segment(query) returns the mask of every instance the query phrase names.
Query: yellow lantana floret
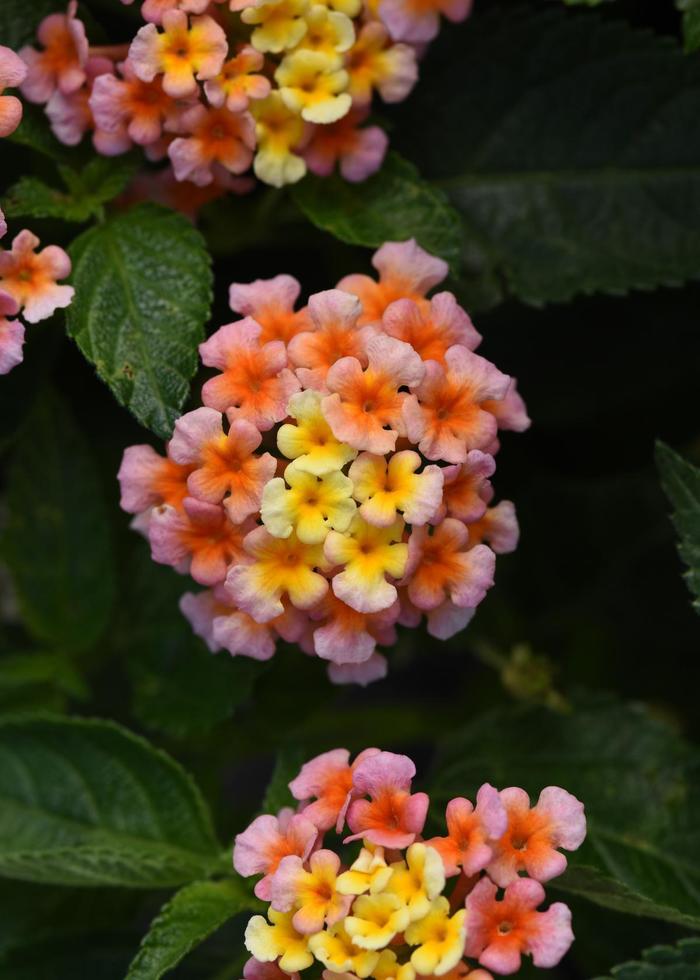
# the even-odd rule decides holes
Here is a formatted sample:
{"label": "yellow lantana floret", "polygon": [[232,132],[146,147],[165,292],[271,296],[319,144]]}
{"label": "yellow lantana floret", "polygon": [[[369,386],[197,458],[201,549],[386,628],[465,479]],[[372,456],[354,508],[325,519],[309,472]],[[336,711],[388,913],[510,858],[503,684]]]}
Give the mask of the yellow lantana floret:
{"label": "yellow lantana floret", "polygon": [[285,57],[275,73],[275,79],[279,86],[280,95],[289,109],[300,114],[307,121],[322,124],[328,124],[336,121],[347,114],[351,106],[351,98],[346,91],[349,79],[347,72],[342,68],[340,58],[311,50],[298,50]]}
{"label": "yellow lantana floret", "polygon": [[305,15],[308,9],[308,0],[257,0],[255,6],[248,7],[241,12],[241,18],[246,24],[256,25],[251,36],[251,44],[262,53],[278,53],[295,47],[300,42],[307,30]]}
{"label": "yellow lantana floret", "polygon": [[349,17],[342,13],[330,10],[326,6],[317,3],[312,6],[306,15],[307,30],[300,43],[299,48],[305,50],[312,50],[330,57],[350,49],[355,41],[355,32],[352,22]]}
{"label": "yellow lantana floret", "polygon": [[299,540],[305,544],[321,544],[331,529],[342,532],[348,529],[355,513],[356,505],[352,498],[352,481],[339,471],[319,477],[300,471],[293,461],[286,468],[284,478],[275,478],[269,481],[264,488],[261,507],[261,517],[270,534],[279,538],[288,538],[294,529]]}
{"label": "yellow lantana floret", "polygon": [[365,895],[357,898],[353,904],[352,915],[347,916],[344,923],[347,932],[356,946],[371,950],[380,950],[386,947],[397,934],[404,931],[409,924],[410,918],[408,909],[396,895],[381,894],[372,896]]}
{"label": "yellow lantana floret", "polygon": [[289,110],[277,91],[272,91],[268,97],[253,104],[251,108],[256,122],[256,136],[258,149],[254,161],[254,172],[260,180],[272,186],[279,187],[298,182],[306,173],[306,163],[302,157],[293,152],[303,139],[305,130],[305,124],[299,115]]}
{"label": "yellow lantana floret", "polygon": [[282,425],[278,432],[277,441],[279,449],[287,458],[295,460],[297,469],[320,477],[340,469],[357,456],[357,450],[339,441],[334,437],[330,428],[321,411],[321,394],[311,389],[292,395],[288,405],[288,414],[296,420],[296,425],[289,423]]}
{"label": "yellow lantana floret", "polygon": [[245,947],[259,962],[273,962],[279,958],[279,967],[284,971],[292,973],[305,969],[313,964],[313,956],[309,949],[309,939],[295,930],[292,924],[292,913],[283,913],[270,909],[268,913],[270,922],[260,915],[255,916],[249,921],[245,934]]}
{"label": "yellow lantana floret", "polygon": [[383,847],[366,843],[350,869],[339,876],[336,887],[340,894],[349,895],[360,895],[366,893],[375,894],[383,891],[393,874],[392,868],[386,864]]}
{"label": "yellow lantana floret", "polygon": [[324,553],[329,564],[345,567],[333,577],[333,590],[336,596],[358,612],[376,612],[390,607],[397,597],[396,587],[386,580],[386,575],[398,580],[404,574],[408,558],[408,545],[402,541],[404,522],[400,517],[389,528],[379,528],[368,524],[357,514],[346,533],[329,532],[324,545]]}
{"label": "yellow lantana floret", "polygon": [[406,853],[406,860],[391,864],[392,876],[386,887],[386,892],[397,896],[408,907],[411,921],[415,921],[424,917],[430,912],[433,900],[440,895],[445,885],[444,865],[441,857],[436,849],[417,842],[410,846]]}
{"label": "yellow lantana floret", "polygon": [[325,6],[333,10],[344,14],[350,18],[355,18],[361,12],[363,5],[363,0],[316,0],[316,2],[321,2]]}
{"label": "yellow lantana floret", "polygon": [[451,918],[448,899],[441,896],[434,900],[428,913],[424,918],[410,924],[405,931],[406,942],[416,947],[411,956],[411,963],[418,974],[425,976],[442,976],[454,968],[463,956],[466,937],[466,909],[460,909]]}
{"label": "yellow lantana floret", "polygon": [[374,980],[415,980],[415,971],[411,963],[399,964],[395,952],[389,949],[386,949],[381,952],[380,958],[373,972],[373,976]]}
{"label": "yellow lantana floret", "polygon": [[338,923],[327,930],[313,935],[309,940],[309,947],[318,961],[322,963],[326,968],[334,973],[350,973],[363,980],[372,974],[380,958],[379,953],[371,950],[361,949],[355,945],[345,929],[343,923]]}

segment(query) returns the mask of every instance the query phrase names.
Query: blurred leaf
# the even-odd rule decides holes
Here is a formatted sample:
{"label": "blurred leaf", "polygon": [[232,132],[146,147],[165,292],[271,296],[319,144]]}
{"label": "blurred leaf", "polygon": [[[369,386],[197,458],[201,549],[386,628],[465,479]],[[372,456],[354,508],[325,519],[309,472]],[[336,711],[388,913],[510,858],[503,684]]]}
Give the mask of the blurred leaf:
{"label": "blurred leaf", "polygon": [[552,714],[541,708],[516,708],[497,711],[478,717],[443,743],[437,761],[432,800],[440,808],[456,795],[471,795],[486,780],[498,786],[522,785],[534,798],[545,785],[562,785],[585,803],[589,835],[580,850],[568,856],[570,870],[549,886],[573,892],[609,908],[633,914],[646,915],[693,928],[700,928],[700,756],[669,728],[653,718],[639,705],[620,703],[609,697],[579,703],[570,715]]}
{"label": "blurred leaf", "polygon": [[89,692],[81,675],[64,655],[57,653],[48,654],[24,652],[0,657],[0,711],[6,714],[10,711],[49,709],[63,710],[67,699],[85,700]]}
{"label": "blurred leaf", "polygon": [[168,437],[188,395],[189,384],[197,366],[197,346],[204,336],[204,324],[209,316],[212,282],[210,263],[202,237],[182,215],[152,204],[144,204],[110,218],[107,222],[80,235],[71,245],[75,299],[67,311],[67,330],[121,404],[129,408],[139,421],[162,437]]}
{"label": "blurred leaf", "polygon": [[700,48],[700,0],[676,0],[676,6],[683,14],[683,31],[685,50],[689,53],[696,51]]}
{"label": "blurred leaf", "polygon": [[[642,954],[642,960],[622,964],[613,968],[610,975],[617,980],[696,980],[700,972],[700,938],[682,939],[676,946],[658,946],[645,950]],[[610,980],[610,978],[599,978],[599,980]]]}
{"label": "blurred leaf", "polygon": [[115,935],[115,929],[111,928],[103,933],[91,936],[89,943],[77,943],[72,939],[47,941],[22,950],[1,964],[3,980],[82,980],[123,980],[133,946],[130,936]]}
{"label": "blurred leaf", "polygon": [[659,441],[656,446],[656,459],[663,487],[674,508],[673,522],[680,539],[678,550],[688,569],[684,576],[691,591],[694,595],[693,606],[700,613],[700,468],[694,466],[675,453],[670,447]]}
{"label": "blurred leaf", "polygon": [[130,586],[124,609],[124,620],[120,628],[118,648],[129,652],[129,669],[134,689],[134,714],[148,728],[178,738],[195,737],[208,732],[216,725],[232,716],[236,707],[248,698],[256,678],[267,668],[259,662],[243,657],[232,658],[225,650],[213,656],[195,635],[178,607],[179,597],[193,585],[190,580],[151,560],[146,548],[142,547],[136,560],[129,565]]}
{"label": "blurred leaf", "polygon": [[300,745],[288,744],[281,748],[277,755],[274,768],[261,809],[263,813],[277,814],[282,808],[290,806],[296,808],[297,804],[290,791],[288,785],[299,773],[303,764],[307,761],[306,752]]}
{"label": "blurred leaf", "polygon": [[348,244],[376,247],[388,240],[401,241],[413,236],[427,250],[446,259],[454,268],[458,268],[461,248],[461,233],[459,216],[442,192],[423,180],[415,167],[396,153],[390,152],[380,172],[360,184],[351,184],[337,175],[331,178],[308,176],[292,190],[294,198],[308,219]]}
{"label": "blurred leaf", "polygon": [[114,723],[93,720],[46,718],[6,720],[0,724],[0,875],[52,884],[111,885],[153,888],[175,886],[212,873],[219,867],[219,849],[205,802],[192,779],[173,759]]}
{"label": "blurred leaf", "polygon": [[91,647],[104,631],[110,616],[114,595],[113,558],[102,489],[84,436],[78,429],[66,406],[54,393],[46,392],[38,401],[27,419],[11,461],[7,485],[8,521],[0,548],[12,574],[26,626],[39,640],[77,651]]}
{"label": "blurred leaf", "polygon": [[116,197],[124,188],[137,167],[137,161],[132,157],[110,158],[98,157],[90,161],[79,173],[69,166],[59,166],[59,171],[68,191],[56,190],[35,177],[24,176],[6,192],[2,203],[7,217],[30,216],[40,218],[57,218],[70,222],[81,223],[103,214],[103,205]]}
{"label": "blurred leaf", "polygon": [[[74,148],[64,145],[56,138],[51,130],[49,121],[42,107],[28,103],[24,101],[21,121],[17,129],[7,138],[10,142],[27,147],[47,157],[56,162],[67,162],[76,158],[78,151]],[[51,0],[47,0],[51,8],[47,12],[55,12],[55,6]],[[26,10],[27,4],[22,0],[18,0]]]}
{"label": "blurred leaf", "polygon": [[[85,948],[85,941],[76,942],[74,937],[85,936],[115,927],[120,922],[127,922],[133,917],[135,909],[141,916],[144,910],[139,908],[147,893],[116,889],[68,888],[0,879],[0,965],[5,966],[7,957],[29,951],[46,942],[67,939],[79,948]],[[3,980],[7,973],[2,972]]]}
{"label": "blurred leaf", "polygon": [[33,40],[38,25],[41,19],[48,14],[56,11],[57,7],[55,0],[8,0],[2,0],[2,10],[0,16],[0,44],[14,49],[18,48],[25,43]]}
{"label": "blurred leaf", "polygon": [[700,108],[700,61],[685,58],[672,40],[592,15],[576,16],[555,5],[542,12],[505,5],[443,33],[426,60],[419,85],[403,113],[397,136],[424,176],[445,190],[462,217],[464,238],[462,273],[464,298],[473,305],[492,306],[512,296],[533,304],[568,300],[578,293],[611,292],[678,284],[698,277],[697,255],[700,250],[700,131],[695,124]]}
{"label": "blurred leaf", "polygon": [[174,967],[191,951],[236,914],[256,908],[258,903],[240,879],[228,879],[214,882],[195,882],[184,887],[164,906],[141,943],[140,949],[130,966],[126,980],[157,980]]}

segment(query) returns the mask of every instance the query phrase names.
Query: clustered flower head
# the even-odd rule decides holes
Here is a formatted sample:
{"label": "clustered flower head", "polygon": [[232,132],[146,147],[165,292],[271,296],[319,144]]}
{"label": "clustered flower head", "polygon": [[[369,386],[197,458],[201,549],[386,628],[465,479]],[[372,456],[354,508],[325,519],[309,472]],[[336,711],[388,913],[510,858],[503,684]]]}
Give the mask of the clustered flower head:
{"label": "clustered flower head", "polygon": [[171,179],[208,189],[211,198],[231,190],[239,194],[251,188],[250,169],[264,183],[279,187],[300,180],[308,170],[325,177],[337,167],[348,181],[362,181],[381,166],[389,142],[383,128],[366,124],[375,91],[387,104],[405,99],[418,78],[418,60],[437,33],[441,14],[456,22],[470,13],[470,0],[284,0],[144,0],[140,11],[145,22],[128,45],[90,47],[75,0],[64,11],[48,15],[38,27],[37,44],[19,51],[29,71],[21,89],[28,101],[44,104],[55,135],[66,144],[77,144],[88,131],[99,154],[121,154],[140,145],[150,161],[167,159],[169,165],[155,177],[162,195],[177,203]]}
{"label": "clustered flower head", "polygon": [[347,980],[413,980],[417,977],[492,979],[490,972],[506,975],[518,972],[523,954],[531,956],[535,967],[554,967],[573,943],[570,909],[558,901],[542,911],[545,895],[543,884],[563,872],[567,862],[562,850],[576,850],[586,837],[584,805],[563,788],[546,786],[534,807],[525,791],[515,786],[499,791],[486,782],[478,791],[475,803],[458,796],[446,806],[446,835],[426,839],[423,835],[430,799],[425,793],[411,791],[416,769],[409,757],[371,748],[361,753],[351,764],[347,749],[332,750],[306,763],[288,786],[299,807],[257,817],[236,839],[233,854],[234,869],[243,876],[259,876],[254,894],[271,905],[266,916],[256,915],[248,922],[244,944],[252,955],[243,972],[246,980],[280,980],[321,963],[325,980],[340,974]]}
{"label": "clustered flower head", "polygon": [[[50,316],[58,309],[69,305],[73,295],[73,287],[58,284],[71,273],[70,258],[62,248],[51,245],[38,252],[39,239],[25,228],[14,238],[11,249],[0,248],[0,375],[7,373],[22,361],[25,336],[25,324],[14,318],[21,312],[27,323],[33,324]],[[21,122],[22,104],[14,95],[2,95],[4,88],[21,85],[27,75],[27,66],[10,48],[0,46],[0,137],[10,136]],[[3,213],[0,209],[0,239],[7,233],[7,225]]]}
{"label": "clustered flower head", "polygon": [[300,284],[288,275],[230,286],[230,305],[240,318],[219,328],[199,349],[203,363],[215,372],[202,387],[203,406],[180,417],[163,458],[146,444],[126,449],[119,474],[123,507],[149,539],[154,560],[188,573],[208,590],[184,596],[181,609],[210,647],[265,660],[273,656],[278,637],[326,660],[332,681],[366,683],[386,674],[386,662],[376,648],[394,644],[397,624],[416,626],[425,614],[430,635],[446,640],[464,627],[493,583],[496,554],[514,550],[519,532],[512,503],[492,504],[498,428],[524,430],[530,423],[514,381],[474,351],[482,339],[451,293],[426,294],[448,274],[446,264],[411,241],[383,244],[372,260],[380,276],[350,275],[330,290],[312,295],[304,308],[296,309]]}

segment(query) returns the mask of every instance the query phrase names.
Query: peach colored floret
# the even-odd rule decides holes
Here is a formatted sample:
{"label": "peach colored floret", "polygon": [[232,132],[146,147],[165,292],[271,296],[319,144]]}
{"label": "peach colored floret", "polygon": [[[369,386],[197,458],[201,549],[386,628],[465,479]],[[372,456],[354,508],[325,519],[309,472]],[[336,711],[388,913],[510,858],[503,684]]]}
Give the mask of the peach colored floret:
{"label": "peach colored floret", "polygon": [[211,503],[223,503],[232,522],[239,523],[259,510],[264,487],[275,475],[277,463],[271,453],[255,454],[263,438],[255,426],[243,419],[234,420],[226,433],[223,429],[221,412],[203,406],[181,417],[176,423],[169,449],[170,456],[178,463],[194,468],[188,478],[188,491],[198,499]]}
{"label": "peach colored floret", "polygon": [[255,147],[255,127],[253,119],[247,112],[231,112],[226,107],[216,108],[197,105],[186,111],[181,118],[181,128],[189,135],[176,137],[167,149],[177,180],[189,180],[199,186],[205,186],[214,180],[215,169],[220,167],[235,175],[243,173],[251,164]]}
{"label": "peach colored floret", "polygon": [[307,312],[311,322],[311,328],[296,335],[289,343],[289,357],[304,387],[324,390],[328,371],[343,357],[357,358],[363,365],[367,363],[365,350],[368,333],[358,328],[363,309],[357,299],[340,290],[329,290],[310,296]]}
{"label": "peach colored floret", "polygon": [[516,880],[519,872],[524,871],[531,877],[543,883],[562,873],[567,865],[566,856],[558,849],[577,850],[586,835],[586,823],[583,804],[571,794],[558,787],[551,786],[543,789],[535,806],[531,808],[528,794],[520,788],[510,787],[501,791],[501,798],[508,817],[508,827],[494,848],[494,857],[487,869],[490,877],[502,888]]}
{"label": "peach colored floret", "polygon": [[466,900],[469,928],[465,949],[466,955],[478,958],[481,964],[499,974],[513,974],[520,968],[522,954],[531,954],[535,966],[549,968],[556,966],[569,948],[573,940],[570,909],[562,903],[555,903],[545,912],[537,912],[537,907],[544,901],[545,893],[540,883],[530,879],[518,879],[508,886],[502,899],[496,900],[497,886],[486,877],[479,881]]}
{"label": "peach colored floret", "polygon": [[301,388],[298,380],[287,367],[287,354],[283,343],[277,340],[260,345],[261,326],[247,316],[242,320],[223,326],[198,348],[204,365],[217,368],[221,373],[207,381],[202,388],[202,399],[206,405],[227,414],[231,422],[239,418],[249,421],[263,432],[285,418],[289,397]]}
{"label": "peach colored floret", "polygon": [[507,826],[507,814],[497,790],[487,782],[478,790],[475,808],[469,800],[459,797],[449,801],[446,811],[447,837],[434,837],[426,843],[440,852],[447,876],[457,875],[462,871],[468,876],[472,876],[485,868],[493,857],[493,850],[490,842],[502,836]]}
{"label": "peach colored floret", "polygon": [[39,239],[28,230],[23,230],[14,239],[10,250],[0,249],[0,289],[11,295],[22,308],[22,315],[27,322],[36,323],[50,316],[58,309],[67,307],[71,303],[74,293],[72,286],[58,284],[58,280],[66,278],[71,272],[71,262],[67,253],[60,247],[51,245],[38,252]]}
{"label": "peach colored floret", "polygon": [[448,269],[447,262],[423,250],[413,238],[403,242],[387,242],[372,257],[372,263],[379,274],[378,281],[366,275],[355,274],[344,277],[338,284],[338,288],[357,296],[362,304],[362,314],[358,321],[360,325],[379,324],[388,305],[398,299],[412,299],[420,304],[431,289],[447,277]]}
{"label": "peach colored floret", "polygon": [[356,769],[354,775],[354,787],[360,796],[368,795],[370,799],[356,799],[350,805],[347,816],[349,826],[352,832],[345,842],[363,838],[373,844],[390,848],[404,848],[409,846],[421,832],[425,822],[429,800],[426,793],[410,794],[411,782],[415,774],[415,767],[409,757],[388,752],[380,752],[363,761]]}
{"label": "peach colored floret", "polygon": [[435,609],[447,599],[460,608],[474,608],[482,601],[488,589],[492,586],[495,567],[495,556],[492,550],[483,544],[469,549],[469,532],[467,527],[458,520],[447,518],[434,528],[420,527],[414,529],[409,540],[408,578],[408,595],[414,605],[423,610]]}
{"label": "peach colored floret", "polygon": [[435,361],[426,362],[424,379],[407,400],[403,411],[408,437],[428,459],[456,463],[464,462],[470,449],[486,450],[495,438],[497,427],[495,417],[480,406],[485,399],[502,397],[508,389],[510,378],[502,373],[490,362],[462,346],[457,345],[447,349],[444,366]]}
{"label": "peach colored floret", "polygon": [[228,569],[233,562],[244,558],[243,541],[245,536],[251,529],[250,524],[233,525],[222,506],[203,502],[191,497],[185,497],[181,511],[165,504],[152,511],[148,528],[148,533],[153,561],[169,565],[180,571],[188,571],[195,581],[203,585],[214,585],[224,580]]}
{"label": "peach colored floret", "polygon": [[20,86],[26,77],[27,67],[24,61],[10,48],[0,45],[0,137],[6,137],[15,131],[21,120],[22,114],[22,104],[17,97],[10,95],[2,95],[5,88],[15,88]]}
{"label": "peach colored floret", "polygon": [[263,815],[255,819],[245,831],[236,836],[233,853],[233,864],[236,871],[244,877],[260,874],[265,876],[255,885],[255,894],[262,900],[269,901],[271,897],[271,887],[272,877],[282,859],[288,855],[297,855],[306,861],[318,837],[318,831],[314,824],[302,814],[295,814],[291,809],[285,808],[277,816]]}
{"label": "peach colored floret", "polygon": [[65,14],[50,14],[40,22],[36,36],[43,49],[39,51],[32,47],[23,47],[19,53],[29,70],[21,87],[22,95],[29,101],[35,103],[47,103],[56,90],[68,95],[80,88],[86,79],[85,66],[88,56],[88,44],[83,23],[76,18],[77,0],[71,0]]}
{"label": "peach colored floret", "polygon": [[441,292],[432,297],[429,304],[425,303],[420,305],[409,299],[398,300],[388,306],[383,315],[382,326],[387,334],[412,345],[424,361],[433,360],[444,364],[446,351],[451,347],[458,344],[470,350],[475,350],[483,338],[475,329],[469,316],[457,302],[453,294],[449,292]]}
{"label": "peach colored floret", "polygon": [[366,345],[368,365],[364,370],[358,358],[346,357],[334,363],[326,377],[326,386],[330,393],[322,402],[322,410],[336,438],[358,450],[380,455],[395,450],[397,436],[404,435],[403,404],[409,397],[404,388],[418,388],[426,372],[423,362],[410,345],[382,335],[370,337]]}
{"label": "peach colored floret", "polygon": [[229,289],[229,304],[232,310],[244,317],[251,317],[261,326],[259,340],[261,344],[276,340],[288,344],[298,334],[313,328],[307,307],[295,311],[295,305],[301,291],[300,283],[293,277],[288,275],[279,275],[269,279],[261,279],[248,283],[232,283]]}

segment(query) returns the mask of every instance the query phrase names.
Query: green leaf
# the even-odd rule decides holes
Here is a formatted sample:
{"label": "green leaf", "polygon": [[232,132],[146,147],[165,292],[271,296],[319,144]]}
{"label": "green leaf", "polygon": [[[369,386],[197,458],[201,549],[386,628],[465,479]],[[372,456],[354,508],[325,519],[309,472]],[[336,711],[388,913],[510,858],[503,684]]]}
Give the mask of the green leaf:
{"label": "green leaf", "polygon": [[422,179],[415,167],[396,153],[391,152],[380,172],[360,184],[349,183],[337,175],[331,178],[308,176],[293,189],[294,199],[310,221],[349,244],[377,247],[387,240],[403,240],[413,236],[427,250],[444,258],[454,267],[458,267],[461,248],[460,218],[443,193]]}
{"label": "green leaf", "polygon": [[304,762],[307,761],[304,749],[298,745],[290,744],[283,747],[279,752],[276,759],[274,769],[265,796],[262,807],[262,812],[277,814],[282,808],[290,806],[296,807],[297,801],[293,798],[288,786],[289,782],[297,776]]}
{"label": "green leaf", "polygon": [[47,654],[24,652],[0,657],[0,711],[6,714],[10,711],[47,709],[60,710],[65,707],[66,699],[84,700],[89,693],[81,675],[66,656],[56,653]]}
{"label": "green leaf", "polygon": [[195,882],[184,887],[165,905],[153,923],[129,969],[126,980],[157,980],[174,967],[190,952],[235,915],[258,906],[239,878],[212,882]]}
{"label": "green leaf", "polygon": [[[615,967],[611,971],[611,976],[617,980],[696,980],[700,972],[700,938],[682,939],[676,946],[656,946],[643,951],[641,961],[628,962]],[[599,978],[599,980],[611,980],[611,978]]]}
{"label": "green leaf", "polygon": [[700,109],[700,61],[684,57],[672,40],[592,15],[573,16],[559,6],[537,13],[531,6],[506,10],[499,7],[444,33],[426,60],[421,79],[396,133],[424,176],[445,190],[463,222],[462,295],[470,306],[490,307],[512,296],[533,304],[567,300],[580,293],[618,293],[697,279],[700,244],[700,130],[694,123]]}
{"label": "green leaf", "polygon": [[114,885],[150,888],[176,886],[213,873],[220,865],[219,850],[207,808],[195,783],[173,759],[116,724],[94,720],[54,718],[6,720],[0,723],[0,875],[50,884],[93,885]]}
{"label": "green leaf", "polygon": [[10,569],[26,626],[37,639],[73,651],[88,649],[99,639],[109,621],[114,597],[113,558],[103,493],[86,440],[72,418],[66,405],[54,393],[46,393],[38,401],[23,427],[10,467],[7,488],[8,518],[0,549]]}
{"label": "green leaf", "polygon": [[90,161],[79,173],[69,166],[59,166],[59,171],[68,190],[56,190],[37,178],[25,176],[9,189],[3,201],[4,210],[8,217],[29,216],[40,218],[57,218],[69,222],[82,223],[94,216],[100,217],[103,213],[103,205],[116,197],[123,190],[136,168],[136,162],[132,157],[114,158],[98,157]]}
{"label": "green leaf", "polygon": [[107,222],[83,233],[72,245],[74,301],[67,311],[67,330],[121,404],[129,408],[139,421],[162,437],[168,437],[188,395],[189,384],[197,366],[197,345],[203,338],[211,301],[212,281],[210,263],[202,237],[182,215],[148,203],[111,217]]}
{"label": "green leaf", "polygon": [[570,870],[548,886],[577,894],[601,905],[631,914],[646,915],[693,928],[700,928],[700,754],[681,740],[669,727],[652,718],[642,706],[601,698],[576,704],[574,714],[553,714],[544,709],[520,708],[497,711],[478,717],[443,743],[436,765],[437,774],[431,797],[439,809],[456,795],[470,796],[486,780],[499,787],[522,785],[534,799],[546,785],[562,785],[585,803],[589,835],[580,850],[568,856]]}
{"label": "green leaf", "polygon": [[688,53],[694,52],[700,48],[700,0],[676,0],[676,6],[683,14],[683,33],[685,50]]}
{"label": "green leaf", "polygon": [[2,9],[0,17],[0,44],[16,49],[25,43],[33,41],[37,27],[41,19],[48,14],[56,11],[59,5],[53,0],[6,0],[2,0]]}
{"label": "green leaf", "polygon": [[678,546],[679,554],[689,569],[684,576],[690,590],[694,595],[693,606],[700,613],[700,469],[685,460],[662,442],[656,444],[656,460],[664,490],[674,508],[673,522],[680,539]]}
{"label": "green leaf", "polygon": [[146,728],[177,738],[199,737],[232,716],[237,706],[248,698],[256,680],[266,669],[265,664],[243,657],[232,658],[225,651],[212,656],[201,640],[197,638],[177,606],[181,595],[193,586],[191,581],[152,561],[146,547],[142,545],[136,558],[129,563],[129,588],[116,648],[128,652],[130,673],[134,690],[134,714]]}

